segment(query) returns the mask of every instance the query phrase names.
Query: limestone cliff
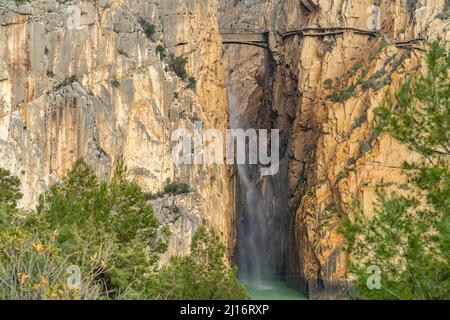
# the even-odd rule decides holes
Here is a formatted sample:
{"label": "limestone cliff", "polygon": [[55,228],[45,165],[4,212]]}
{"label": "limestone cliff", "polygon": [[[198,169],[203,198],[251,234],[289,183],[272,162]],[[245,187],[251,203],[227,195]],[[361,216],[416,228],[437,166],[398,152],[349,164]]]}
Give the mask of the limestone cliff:
{"label": "limestone cliff", "polygon": [[[166,183],[176,181],[188,183],[191,193],[174,197],[165,196],[154,201],[155,209],[162,220],[171,224],[173,236],[167,256],[176,253],[187,253],[192,235],[199,223],[205,223],[221,231],[224,239],[233,247],[233,221],[228,167],[221,166],[178,166],[173,164],[171,134],[177,128],[193,128],[194,120],[202,120],[204,128],[226,129],[228,123],[226,93],[220,59],[221,48],[217,20],[217,2],[213,0],[124,0],[72,1],[38,0],[32,2],[0,0],[0,166],[7,168],[20,177],[24,196],[22,207],[33,207],[41,193],[64,176],[77,158],[83,157],[103,180],[110,176],[117,159],[123,157],[130,171],[129,178],[137,181],[146,193],[155,193],[162,190]],[[164,55],[184,56],[188,59],[187,72],[197,79],[196,90],[178,78],[168,65],[168,59],[160,56],[162,46],[166,48]]]}
{"label": "limestone cliff", "polygon": [[[287,252],[277,256],[279,269],[285,265],[288,284],[315,298],[338,298],[343,296],[348,288],[346,265],[347,258],[342,249],[342,239],[337,230],[340,220],[350,214],[349,206],[355,198],[361,200],[367,215],[372,215],[376,186],[383,185],[390,190],[406,192],[409,188],[400,169],[401,162],[417,157],[387,135],[378,136],[373,128],[374,111],[382,101],[387,91],[394,90],[404,78],[413,74],[423,67],[421,56],[422,40],[440,37],[449,40],[450,4],[443,0],[392,1],[316,0],[270,0],[236,1],[222,0],[221,21],[225,28],[260,29],[270,32],[270,60],[264,60],[265,53],[260,49],[247,46],[227,48],[224,56],[229,72],[230,91],[240,104],[239,119],[251,127],[267,127],[280,129],[282,162],[280,174],[269,181],[275,184],[274,201],[280,201],[271,212],[279,226],[271,229],[275,244],[277,233],[287,242],[274,246]],[[320,35],[336,27],[366,30],[381,29],[377,35],[355,33],[350,30]],[[286,32],[300,30],[304,28],[312,28],[309,36],[301,32],[283,37]],[[413,39],[420,41],[406,44],[400,42]],[[261,191],[268,189],[258,180],[260,184]],[[270,82],[263,82],[262,78],[269,78]]]}
{"label": "limestone cliff", "polygon": [[406,191],[408,187],[399,167],[404,160],[411,160],[416,156],[387,135],[378,136],[373,128],[374,110],[382,101],[387,91],[392,90],[406,77],[416,72],[421,67],[421,51],[413,48],[422,46],[420,41],[411,46],[394,45],[400,41],[415,39],[433,39],[439,36],[450,41],[448,1],[361,1],[339,0],[289,1],[266,1],[266,20],[270,22],[269,28],[284,31],[308,27],[348,27],[366,29],[373,25],[374,5],[379,5],[381,10],[380,37],[348,32],[330,36],[291,36],[271,46],[277,62],[274,78],[273,95],[278,127],[282,129],[289,145],[289,185],[290,195],[289,212],[292,218],[290,223],[287,270],[289,284],[307,293],[312,297],[339,297],[346,291],[346,255],[342,250],[342,240],[337,230],[341,218],[349,214],[349,206],[355,198],[361,199],[366,215],[372,214],[376,185],[383,185],[391,190]]}

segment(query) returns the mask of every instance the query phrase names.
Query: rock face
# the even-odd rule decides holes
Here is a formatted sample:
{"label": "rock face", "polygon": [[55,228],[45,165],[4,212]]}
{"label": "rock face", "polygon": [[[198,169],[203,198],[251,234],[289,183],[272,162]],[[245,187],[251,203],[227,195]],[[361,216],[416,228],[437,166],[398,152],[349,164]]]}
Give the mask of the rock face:
{"label": "rock face", "polygon": [[[350,207],[355,198],[360,200],[367,215],[373,214],[376,187],[382,185],[389,189],[407,193],[408,187],[400,169],[401,162],[417,158],[407,148],[385,135],[378,136],[374,129],[374,110],[379,106],[387,92],[394,90],[404,78],[413,74],[422,68],[421,51],[408,47],[395,46],[395,42],[424,38],[435,39],[438,35],[448,41],[450,36],[449,28],[450,8],[447,0],[394,1],[312,0],[264,0],[234,1],[222,0],[221,22],[226,27],[262,29],[271,32],[270,49],[274,66],[267,64],[261,50],[250,47],[229,47],[224,56],[229,72],[229,90],[240,104],[239,118],[250,126],[278,128],[281,133],[283,163],[280,174],[273,181],[276,190],[273,201],[279,201],[277,208],[278,228],[273,234],[281,233],[286,242],[279,247],[287,252],[277,255],[279,268],[284,266],[288,284],[313,298],[340,298],[348,288],[346,262],[348,258],[342,249],[343,244],[338,229],[341,219],[351,213]],[[296,34],[282,39],[280,33],[304,28],[349,27],[361,29],[381,29],[380,38],[348,31],[338,35],[304,37]],[[260,81],[268,75],[270,82]],[[259,185],[260,190],[265,190],[265,185]],[[422,46],[420,41],[413,46]]]}
{"label": "rock face", "polygon": [[376,186],[381,185],[401,192],[408,188],[399,167],[404,160],[413,160],[416,156],[388,136],[376,134],[373,123],[375,108],[380,105],[387,91],[395,89],[401,80],[417,71],[421,64],[420,50],[394,46],[395,40],[442,37],[449,41],[449,7],[442,1],[356,1],[344,0],[291,1],[266,1],[266,20],[269,24],[267,28],[285,31],[306,27],[328,27],[341,26],[367,29],[374,24],[373,5],[381,5],[380,27],[383,37],[376,38],[350,32],[335,36],[311,37],[292,36],[271,46],[276,64],[273,89],[273,107],[277,114],[277,125],[283,132],[289,148],[289,173],[288,183],[290,192],[289,211],[291,215],[287,264],[288,283],[315,298],[324,297],[340,297],[347,288],[346,255],[342,250],[342,239],[337,230],[341,218],[348,215],[350,206],[355,198],[360,199],[367,215],[373,214]]}
{"label": "rock face", "polygon": [[[172,132],[180,128],[193,129],[195,120],[201,120],[204,128],[225,130],[227,126],[227,99],[220,58],[221,49],[217,18],[217,2],[213,0],[111,0],[62,2],[54,0],[39,0],[31,2],[0,1],[0,165],[21,178],[24,197],[21,205],[28,208],[33,207],[41,193],[64,177],[76,159],[83,157],[103,180],[110,176],[117,159],[124,158],[130,172],[129,178],[137,181],[146,193],[154,193],[162,190],[167,182],[179,181],[189,184],[191,193],[181,196],[180,209],[176,203],[169,212],[156,205],[157,212],[162,218],[173,213],[174,237],[167,254],[183,254],[189,251],[190,237],[200,223],[205,223],[220,231],[231,249],[234,239],[233,216],[229,168],[225,166],[191,166],[175,165],[172,158]],[[188,58],[187,71],[198,80],[195,90],[171,71],[167,58],[162,59],[158,53],[163,45],[167,48],[165,52]],[[145,33],[143,27],[155,25],[156,31]],[[159,201],[170,201],[169,196]]]}

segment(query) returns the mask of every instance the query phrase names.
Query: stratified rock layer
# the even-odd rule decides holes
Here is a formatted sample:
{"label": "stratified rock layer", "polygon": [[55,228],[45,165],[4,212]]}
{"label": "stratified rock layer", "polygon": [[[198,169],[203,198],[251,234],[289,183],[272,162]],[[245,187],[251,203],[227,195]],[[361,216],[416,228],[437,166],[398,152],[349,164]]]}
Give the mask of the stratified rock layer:
{"label": "stratified rock layer", "polygon": [[[164,220],[171,214],[174,234],[167,255],[188,253],[191,236],[201,222],[221,231],[224,240],[233,248],[234,232],[229,177],[229,169],[225,166],[178,166],[173,163],[171,133],[178,128],[193,129],[195,120],[201,120],[204,128],[227,129],[227,100],[220,60],[221,46],[218,31],[216,0],[121,0],[73,1],[63,4],[55,0],[38,0],[32,2],[0,1],[0,166],[8,168],[21,179],[24,196],[21,206],[32,208],[36,203],[39,195],[51,185],[63,178],[77,158],[84,158],[102,179],[110,177],[117,159],[124,158],[129,170],[129,178],[137,181],[146,193],[160,192],[166,183],[177,181],[187,183],[192,191],[168,210],[156,205],[158,215]],[[171,71],[166,59],[161,59],[156,49],[158,45],[167,47],[166,55],[184,56],[188,59],[187,72],[197,79],[196,89],[190,88]],[[145,35],[142,21],[155,25],[156,33]]]}

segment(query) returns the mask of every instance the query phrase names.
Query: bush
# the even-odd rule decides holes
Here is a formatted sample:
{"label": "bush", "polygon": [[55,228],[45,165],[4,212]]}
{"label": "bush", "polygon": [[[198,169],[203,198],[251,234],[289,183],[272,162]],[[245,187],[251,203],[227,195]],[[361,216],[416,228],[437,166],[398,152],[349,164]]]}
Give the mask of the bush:
{"label": "bush", "polygon": [[165,49],[163,45],[159,45],[156,47],[156,51],[158,55],[159,54],[161,60],[165,59],[166,57]]}
{"label": "bush", "polygon": [[[45,237],[41,235],[34,235],[22,229],[15,228],[9,229],[3,228],[0,233],[0,299],[16,300],[79,299],[100,299],[105,289],[100,277],[106,271],[111,263],[111,253],[105,243],[102,247],[103,251],[98,254],[99,260],[87,261],[77,284],[77,275],[69,273],[74,266],[70,263],[71,256],[65,255],[64,251],[55,242],[55,233]],[[87,254],[90,248],[84,247],[81,255]],[[71,276],[75,277],[72,283]]]}
{"label": "bush", "polygon": [[176,182],[173,182],[169,183],[165,186],[164,191],[165,194],[183,194],[188,193],[190,192],[190,188],[188,184],[184,183]]}
{"label": "bush", "polygon": [[[236,277],[236,272],[227,268],[224,260],[225,248],[214,233],[209,233],[201,228],[194,238],[192,245],[192,255],[187,258],[174,258],[169,266],[158,273],[157,264],[159,254],[167,250],[166,238],[170,233],[167,226],[160,228],[151,208],[146,201],[139,187],[134,183],[125,180],[126,168],[120,160],[110,181],[100,182],[86,163],[80,159],[65,179],[40,197],[37,210],[24,215],[15,207],[21,196],[19,189],[20,181],[6,170],[0,168],[0,299],[131,299],[176,298],[183,295],[186,299],[205,298],[242,298],[246,296]],[[166,191],[172,193],[189,193],[189,187],[182,183],[171,183],[166,186]],[[70,287],[73,268],[79,268],[79,286]],[[174,293],[174,287],[183,290]]]}
{"label": "bush", "polygon": [[237,281],[237,271],[227,267],[224,260],[225,254],[225,247],[220,241],[216,233],[209,231],[204,227],[200,227],[193,238],[191,246],[191,254],[187,257],[173,257],[168,266],[162,269],[158,276],[153,279],[153,287],[158,289],[151,294],[157,299],[184,300],[213,300],[248,299],[244,286]]}
{"label": "bush", "polygon": [[187,88],[193,90],[195,90],[197,82],[196,78],[192,76],[191,75],[188,79],[188,84]]}
{"label": "bush", "polygon": [[18,178],[11,175],[10,171],[2,168],[0,168],[0,228],[5,225],[9,225],[17,212],[16,207],[18,202],[22,197],[20,190],[20,181]]}
{"label": "bush", "polygon": [[187,58],[183,57],[175,57],[172,53],[170,56],[169,62],[169,66],[172,71],[179,77],[183,80],[187,80],[188,74],[185,67],[188,61]]}
{"label": "bush", "polygon": [[331,88],[333,84],[333,80],[331,79],[326,79],[323,84],[325,88],[329,89]]}
{"label": "bush", "polygon": [[150,23],[147,19],[143,18],[140,18],[139,22],[147,37],[148,38],[150,38],[156,31],[156,25]]}
{"label": "bush", "polygon": [[[46,193],[41,196],[36,213],[31,213],[21,220],[17,227],[21,233],[35,234],[37,238],[33,242],[45,244],[49,235],[54,234],[51,245],[58,254],[54,256],[54,268],[61,271],[69,264],[78,265],[84,275],[92,274],[93,263],[100,265],[102,269],[95,268],[94,287],[100,290],[96,295],[100,298],[145,298],[149,279],[156,266],[156,262],[160,253],[166,249],[166,243],[157,236],[158,223],[137,185],[125,180],[126,167],[120,161],[112,179],[107,182],[99,182],[86,163],[80,160],[76,162],[74,168],[63,182],[54,186]],[[3,256],[3,262],[7,258],[4,274],[8,274],[18,262],[13,256]],[[53,283],[59,283],[61,275],[43,273],[42,277]],[[25,251],[30,248],[17,248],[17,252]],[[7,246],[3,237],[1,245]],[[26,261],[35,259],[31,255]],[[9,232],[7,227],[4,232]],[[39,297],[43,297],[44,291]]]}
{"label": "bush", "polygon": [[119,81],[115,78],[111,80],[111,83],[113,87],[117,87],[116,88],[120,86],[120,81]]}
{"label": "bush", "polygon": [[328,100],[329,99],[333,102],[344,102],[351,98],[353,96],[354,96],[356,88],[354,85],[352,85],[347,88],[340,91],[332,94],[333,95],[328,96]]}

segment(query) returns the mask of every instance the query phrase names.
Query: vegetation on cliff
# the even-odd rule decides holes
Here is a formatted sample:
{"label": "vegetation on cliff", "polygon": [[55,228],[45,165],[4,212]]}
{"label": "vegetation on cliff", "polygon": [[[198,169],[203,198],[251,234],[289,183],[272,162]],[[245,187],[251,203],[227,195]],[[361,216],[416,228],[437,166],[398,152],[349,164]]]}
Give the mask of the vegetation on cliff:
{"label": "vegetation on cliff", "polygon": [[356,290],[353,297],[365,299],[448,299],[448,291],[450,287],[450,106],[450,53],[443,43],[438,41],[431,43],[426,54],[427,72],[423,75],[405,81],[397,93],[388,97],[384,105],[377,111],[377,123],[379,130],[387,132],[400,141],[408,145],[411,151],[422,155],[422,162],[404,163],[403,168],[411,186],[411,191],[407,193],[388,193],[380,186],[375,216],[367,219],[357,203],[350,218],[344,221],[342,230],[347,242],[351,260],[349,266],[351,275],[355,280]]}
{"label": "vegetation on cliff", "polygon": [[191,246],[191,255],[187,257],[173,257],[169,265],[161,270],[153,280],[154,285],[151,287],[157,289],[152,293],[155,298],[169,299],[173,300],[184,299],[202,300],[243,299],[248,299],[244,286],[237,281],[237,269],[230,270],[224,263],[225,247],[220,241],[219,237],[213,232],[208,232],[206,228],[201,227],[194,236]]}
{"label": "vegetation on cliff", "polygon": [[22,195],[19,190],[20,181],[6,170],[0,169],[0,299],[191,299],[195,298],[212,299],[237,299],[246,298],[245,291],[236,279],[234,270],[229,269],[224,260],[224,247],[214,233],[201,227],[193,239],[191,256],[173,259],[161,272],[157,267],[158,256],[166,250],[167,228],[159,224],[138,185],[125,179],[126,167],[120,161],[110,181],[100,182],[85,162],[77,161],[73,169],[64,181],[54,186],[46,193],[41,196],[36,211],[26,213],[16,207]]}

